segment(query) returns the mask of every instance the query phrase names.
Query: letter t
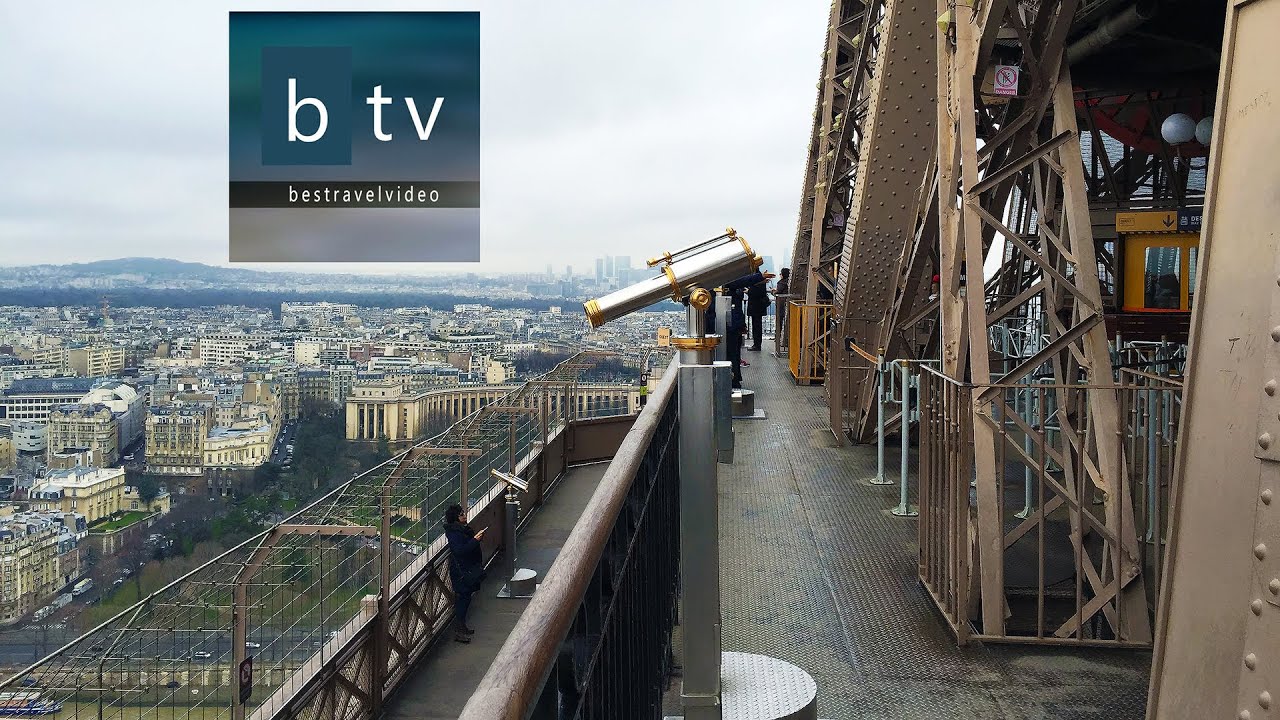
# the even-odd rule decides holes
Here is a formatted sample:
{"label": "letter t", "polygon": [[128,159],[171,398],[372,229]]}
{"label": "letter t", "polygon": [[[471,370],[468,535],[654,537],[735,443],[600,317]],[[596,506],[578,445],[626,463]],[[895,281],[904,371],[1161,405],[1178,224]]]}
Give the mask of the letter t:
{"label": "letter t", "polygon": [[388,97],[384,98],[381,93],[381,84],[374,87],[373,96],[366,98],[366,103],[373,106],[373,128],[375,137],[380,141],[391,141],[394,136],[390,133],[384,133],[382,129],[382,118],[381,111],[383,105],[387,105],[393,103],[393,98]]}

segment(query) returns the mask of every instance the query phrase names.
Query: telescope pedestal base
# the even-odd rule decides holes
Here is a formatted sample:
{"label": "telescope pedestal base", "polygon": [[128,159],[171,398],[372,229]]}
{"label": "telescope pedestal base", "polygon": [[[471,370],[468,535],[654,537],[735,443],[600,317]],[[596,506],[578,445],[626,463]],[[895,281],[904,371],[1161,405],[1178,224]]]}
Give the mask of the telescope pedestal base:
{"label": "telescope pedestal base", "polygon": [[[723,652],[721,664],[721,720],[817,720],[816,683],[808,673],[796,666],[782,660],[762,655],[738,652]],[[677,720],[669,715],[665,720]]]}
{"label": "telescope pedestal base", "polygon": [[504,598],[528,598],[533,596],[538,583],[538,573],[532,569],[522,568],[517,570],[498,592],[497,597]]}

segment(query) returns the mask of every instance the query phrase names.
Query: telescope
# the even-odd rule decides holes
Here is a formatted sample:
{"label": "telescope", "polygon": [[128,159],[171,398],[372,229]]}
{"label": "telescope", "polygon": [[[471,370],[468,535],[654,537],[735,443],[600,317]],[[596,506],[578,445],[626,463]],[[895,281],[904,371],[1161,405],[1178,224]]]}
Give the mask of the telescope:
{"label": "telescope", "polygon": [[667,252],[646,262],[649,267],[661,266],[661,273],[599,298],[588,301],[583,305],[590,324],[594,328],[667,298],[680,302],[696,288],[714,288],[754,272],[763,264],[763,260],[733,228],[728,228],[724,234],[695,244],[673,253]]}
{"label": "telescope", "polygon": [[[679,400],[676,409],[679,424],[680,544],[684,662],[682,697],[686,717],[719,718],[721,687],[721,622],[720,611],[717,462],[732,462],[732,365],[726,361],[715,362],[712,354],[721,336],[707,333],[705,311],[713,301],[712,289],[756,273],[764,261],[732,227],[723,234],[647,261],[649,267],[661,267],[661,274],[583,304],[593,329],[669,297],[678,302],[688,298],[686,333],[671,338],[670,344],[677,349],[676,380]],[[745,686],[758,683],[759,678],[747,677]]]}
{"label": "telescope", "polygon": [[510,492],[514,491],[527,492],[529,488],[528,482],[517,475],[500,471],[496,469],[490,469],[491,476],[499,480],[508,486]]}

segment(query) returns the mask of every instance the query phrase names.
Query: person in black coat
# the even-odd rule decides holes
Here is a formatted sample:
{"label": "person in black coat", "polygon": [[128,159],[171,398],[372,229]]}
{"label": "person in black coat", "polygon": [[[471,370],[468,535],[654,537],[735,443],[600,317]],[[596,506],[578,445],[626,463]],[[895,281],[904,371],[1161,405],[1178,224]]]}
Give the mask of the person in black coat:
{"label": "person in black coat", "polygon": [[767,311],[770,304],[768,292],[767,279],[764,275],[759,280],[748,287],[747,292],[746,314],[750,317],[750,321],[752,336],[752,345],[748,350],[757,351],[762,350],[763,318]]}
{"label": "person in black coat", "polygon": [[741,388],[742,377],[741,370],[741,352],[745,330],[745,317],[743,311],[743,293],[740,287],[731,290],[732,306],[725,334],[725,340],[728,344],[726,356],[732,366],[732,388]]}
{"label": "person in black coat", "polygon": [[455,503],[447,508],[442,525],[450,552],[449,572],[454,595],[455,642],[469,643],[475,631],[465,624],[473,593],[477,591],[486,575],[483,564],[482,550],[479,542],[487,528],[475,532],[467,522],[461,506]]}

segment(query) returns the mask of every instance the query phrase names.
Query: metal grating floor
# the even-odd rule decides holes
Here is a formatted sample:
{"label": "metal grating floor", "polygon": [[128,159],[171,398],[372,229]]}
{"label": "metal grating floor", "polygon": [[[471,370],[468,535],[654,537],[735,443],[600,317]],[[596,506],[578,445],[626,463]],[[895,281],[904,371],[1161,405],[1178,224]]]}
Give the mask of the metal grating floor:
{"label": "metal grating floor", "polygon": [[[756,391],[756,405],[768,411],[768,420],[737,421],[734,465],[721,467],[721,551],[725,650],[756,652],[788,660],[807,670],[819,684],[819,717],[841,720],[860,718],[926,719],[984,718],[1071,720],[1089,718],[1116,720],[1144,717],[1150,653],[998,646],[958,648],[916,577],[916,523],[887,513],[897,502],[897,486],[871,486],[866,482],[875,475],[875,446],[839,446],[828,427],[822,386],[795,386],[783,361],[766,352],[751,353],[751,366],[744,369],[744,386]],[[896,478],[899,454],[895,443],[886,450],[887,473]]]}

